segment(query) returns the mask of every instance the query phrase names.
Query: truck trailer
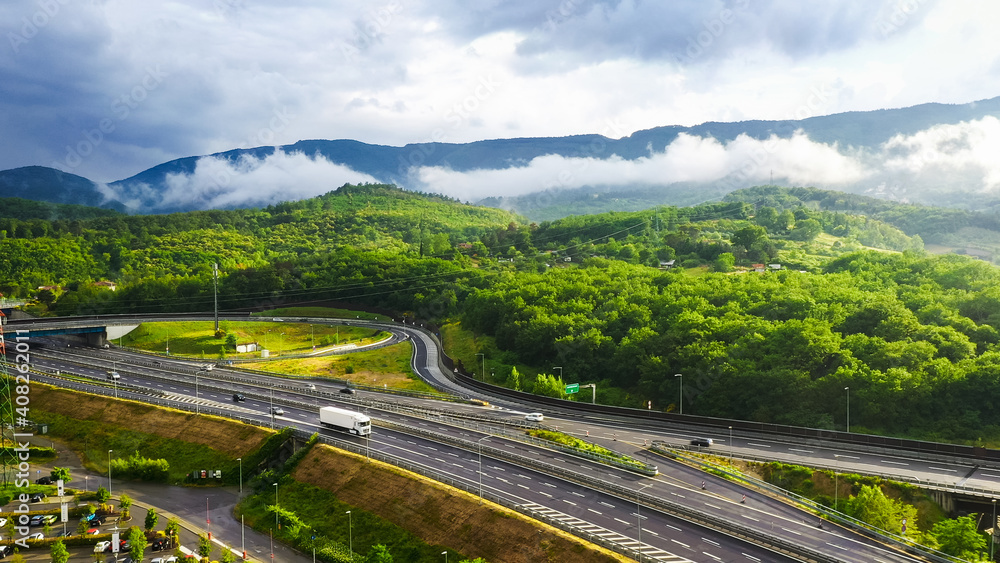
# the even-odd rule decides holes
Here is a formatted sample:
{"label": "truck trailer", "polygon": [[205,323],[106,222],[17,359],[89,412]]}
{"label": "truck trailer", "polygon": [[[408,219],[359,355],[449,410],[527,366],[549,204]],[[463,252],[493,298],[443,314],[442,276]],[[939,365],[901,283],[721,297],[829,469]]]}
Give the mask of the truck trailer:
{"label": "truck trailer", "polygon": [[360,436],[369,435],[371,432],[371,420],[367,415],[357,412],[335,407],[322,407],[319,412],[321,425],[340,430],[345,430],[349,432]]}

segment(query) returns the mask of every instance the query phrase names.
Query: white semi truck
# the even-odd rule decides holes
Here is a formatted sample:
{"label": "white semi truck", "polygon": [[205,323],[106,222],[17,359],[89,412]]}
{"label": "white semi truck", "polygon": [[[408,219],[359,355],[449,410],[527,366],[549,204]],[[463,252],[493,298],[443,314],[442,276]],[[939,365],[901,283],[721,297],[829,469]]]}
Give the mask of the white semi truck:
{"label": "white semi truck", "polygon": [[345,430],[349,432],[360,436],[369,435],[371,432],[371,420],[367,415],[357,412],[335,407],[322,407],[319,412],[321,424],[339,430]]}

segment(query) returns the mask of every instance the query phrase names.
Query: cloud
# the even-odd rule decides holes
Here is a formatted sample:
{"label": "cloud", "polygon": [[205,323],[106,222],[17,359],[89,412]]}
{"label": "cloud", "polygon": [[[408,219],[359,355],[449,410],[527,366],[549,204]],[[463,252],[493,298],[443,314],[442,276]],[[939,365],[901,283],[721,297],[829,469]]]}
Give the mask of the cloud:
{"label": "cloud", "polygon": [[887,173],[912,182],[946,181],[950,184],[964,184],[963,188],[975,191],[985,191],[1000,188],[1000,161],[997,157],[1000,153],[1000,120],[991,116],[982,119],[954,124],[937,125],[911,135],[898,135],[883,144],[884,168]]}
{"label": "cloud", "polygon": [[742,135],[725,144],[713,138],[681,134],[661,152],[652,152],[649,156],[628,160],[615,156],[605,159],[587,157],[579,158],[550,155],[534,158],[526,166],[495,170],[483,169],[461,172],[442,167],[423,167],[410,174],[422,190],[475,201],[490,196],[515,196],[556,188],[576,188],[586,186],[621,187],[639,185],[666,185],[683,182],[708,184],[721,181],[759,183],[768,181],[771,174],[794,184],[833,186],[856,183],[871,174],[859,157],[842,154],[837,146],[814,142],[800,131],[789,138],[771,137],[762,141]]}
{"label": "cloud", "polygon": [[150,206],[156,208],[214,208],[243,207],[304,199],[332,191],[346,183],[378,182],[372,176],[355,171],[345,166],[331,162],[319,155],[311,157],[299,152],[291,153],[277,150],[263,159],[244,154],[236,162],[217,157],[205,157],[198,159],[193,173],[167,173],[162,191],[154,190],[147,184],[132,184],[119,188],[116,198],[133,208],[147,211]]}

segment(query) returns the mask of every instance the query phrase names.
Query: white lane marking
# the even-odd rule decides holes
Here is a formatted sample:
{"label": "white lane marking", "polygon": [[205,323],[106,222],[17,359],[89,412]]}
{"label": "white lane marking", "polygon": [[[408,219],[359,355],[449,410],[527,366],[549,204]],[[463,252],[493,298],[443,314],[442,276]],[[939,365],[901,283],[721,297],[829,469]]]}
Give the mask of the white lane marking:
{"label": "white lane marking", "polygon": [[756,518],[745,514],[741,515],[745,518],[755,521],[759,522],[759,519]]}
{"label": "white lane marking", "polygon": [[741,552],[742,555],[747,558],[753,561],[760,561],[762,560],[758,558],[748,554]]}
{"label": "white lane marking", "polygon": [[560,499],[564,502],[571,505],[576,506],[577,506],[577,503],[564,499]]}
{"label": "white lane marking", "polygon": [[615,506],[611,504],[601,501],[599,503],[610,508],[615,508]]}
{"label": "white lane marking", "polygon": [[690,547],[689,545],[674,539],[671,539],[671,541],[686,548],[690,549]]}
{"label": "white lane marking", "polygon": [[664,524],[667,525],[665,526],[679,532],[682,531],[681,528],[676,527],[668,524]]}
{"label": "white lane marking", "polygon": [[890,460],[880,460],[880,462],[890,464],[897,465],[906,466],[910,465],[908,463],[892,461]]}
{"label": "white lane marking", "polygon": [[930,466],[928,469],[942,471],[955,472],[958,470],[956,469],[952,469],[942,468]]}
{"label": "white lane marking", "polygon": [[840,549],[845,551],[849,551],[849,549],[845,547],[834,544],[827,542],[826,543],[826,544],[832,547]]}
{"label": "white lane marking", "polygon": [[802,535],[801,533],[790,529],[783,527],[781,529],[787,532],[792,533],[796,535]]}
{"label": "white lane marking", "polygon": [[998,475],[982,473],[982,474],[979,475],[983,477],[1000,478],[1000,475]]}
{"label": "white lane marking", "polygon": [[814,453],[814,451],[813,450],[809,450],[794,448],[788,448],[789,451],[792,451],[806,453]]}
{"label": "white lane marking", "polygon": [[769,448],[773,446],[769,445],[753,443],[748,442],[747,445],[749,446],[760,447],[764,447]]}
{"label": "white lane marking", "polygon": [[713,505],[708,503],[704,503],[706,506],[720,510],[721,510],[721,507]]}
{"label": "white lane marking", "polygon": [[719,548],[720,544],[716,542],[703,537],[701,539],[707,543],[711,544]]}
{"label": "white lane marking", "polygon": [[627,522],[616,517],[614,519],[619,522],[626,525],[631,525],[631,523],[629,522]]}
{"label": "white lane marking", "polygon": [[588,511],[590,511],[600,515],[602,515],[604,514],[600,512],[591,508],[588,508]]}

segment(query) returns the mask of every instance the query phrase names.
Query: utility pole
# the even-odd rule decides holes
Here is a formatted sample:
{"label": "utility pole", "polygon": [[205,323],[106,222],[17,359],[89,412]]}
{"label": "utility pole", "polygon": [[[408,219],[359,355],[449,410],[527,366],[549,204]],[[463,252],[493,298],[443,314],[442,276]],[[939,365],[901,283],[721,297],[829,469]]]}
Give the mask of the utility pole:
{"label": "utility pole", "polygon": [[215,332],[218,333],[219,331],[218,304],[217,295],[218,267],[218,264],[213,262],[213,266],[214,308],[215,328]]}

